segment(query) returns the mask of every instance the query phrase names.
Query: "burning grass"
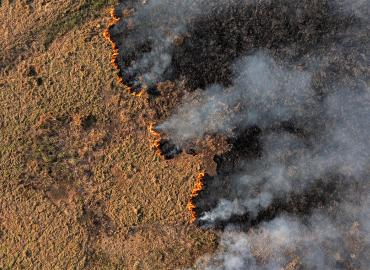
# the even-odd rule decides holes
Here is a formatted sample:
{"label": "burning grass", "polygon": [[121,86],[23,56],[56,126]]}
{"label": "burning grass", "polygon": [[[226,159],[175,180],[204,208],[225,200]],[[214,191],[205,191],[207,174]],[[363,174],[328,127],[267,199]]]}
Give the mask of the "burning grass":
{"label": "burning grass", "polygon": [[[125,80],[122,75],[121,68],[119,62],[120,51],[118,46],[112,37],[110,33],[111,29],[120,21],[120,18],[116,15],[114,7],[110,11],[110,16],[111,18],[109,23],[107,29],[104,30],[103,35],[104,38],[109,41],[112,47],[111,64],[117,71],[117,79],[119,84],[123,86],[125,90],[126,90],[131,94],[138,97],[143,96],[144,90],[135,91],[130,87],[125,84]],[[170,159],[181,152],[181,149],[172,144],[168,141],[161,138],[161,134],[155,129],[157,123],[150,123],[148,126],[148,130],[152,137],[151,144],[152,148],[156,151],[156,155],[160,157],[164,157],[166,159]],[[196,182],[194,187],[191,193],[191,196],[187,208],[191,214],[190,223],[194,223],[197,218],[197,215],[195,211],[196,207],[194,200],[198,195],[204,186],[203,184],[205,173],[203,172],[196,177]]]}
{"label": "burning grass", "polygon": [[[115,26],[120,20],[116,15],[114,9],[110,9],[111,20],[107,29],[103,33],[104,38],[111,43],[113,52],[112,53],[111,63],[117,71],[118,82],[131,94],[138,97],[142,96],[143,92],[142,88],[139,92],[134,91],[129,87],[125,86],[125,81],[121,74],[121,69],[118,58],[120,54],[119,49],[117,45],[113,39],[110,33],[111,28]],[[152,137],[151,144],[152,148],[156,151],[156,155],[168,159],[172,158],[180,152],[182,151],[175,146],[170,144],[170,142],[161,138],[161,135],[155,128],[157,124],[155,123],[150,123],[148,126],[148,130]],[[187,207],[190,213],[190,223],[194,223],[197,218],[195,199],[204,187],[205,172],[201,172],[196,178],[195,185],[192,191],[190,197]]]}
{"label": "burning grass", "polygon": [[204,189],[204,184],[206,176],[206,174],[205,172],[201,172],[196,178],[195,186],[194,187],[191,193],[191,196],[187,206],[187,208],[189,211],[191,215],[190,223],[194,223],[197,220],[198,216],[196,211],[197,207],[195,200],[198,196],[200,192]]}
{"label": "burning grass", "polygon": [[81,0],[79,1],[73,1],[76,3],[72,3],[71,8],[68,12],[59,18],[47,28],[47,34],[44,43],[45,47],[48,47],[55,39],[57,37],[69,31],[69,30],[81,25],[89,19],[99,16],[99,12],[105,7],[115,4],[115,0]]}
{"label": "burning grass", "polygon": [[125,80],[121,74],[122,74],[121,69],[119,62],[119,57],[120,53],[119,48],[115,41],[113,39],[110,33],[111,29],[120,21],[120,18],[116,15],[115,10],[116,9],[112,8],[110,10],[110,16],[111,18],[109,23],[107,29],[105,29],[103,33],[103,37],[110,42],[112,46],[112,50],[111,63],[113,67],[117,70],[117,80],[119,84],[123,86],[126,91],[135,96],[139,97],[143,95],[143,89],[135,90],[125,84]]}
{"label": "burning grass", "polygon": [[162,154],[160,150],[161,141],[161,137],[160,133],[155,130],[155,125],[156,124],[152,123],[148,125],[148,130],[153,137],[153,139],[151,143],[152,147],[156,150],[156,154],[159,156],[162,156]]}

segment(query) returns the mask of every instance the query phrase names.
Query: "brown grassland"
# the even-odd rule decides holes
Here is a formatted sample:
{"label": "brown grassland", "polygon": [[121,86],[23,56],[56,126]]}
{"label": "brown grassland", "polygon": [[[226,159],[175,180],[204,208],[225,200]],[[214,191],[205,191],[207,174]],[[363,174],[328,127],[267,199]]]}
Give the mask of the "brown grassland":
{"label": "brown grassland", "polygon": [[171,269],[190,266],[198,256],[212,251],[216,245],[216,235],[189,224],[190,216],[187,206],[197,173],[202,170],[201,158],[183,155],[173,160],[164,160],[156,155],[150,144],[151,136],[145,116],[148,96],[135,97],[125,92],[116,80],[116,72],[110,63],[111,45],[103,38],[102,33],[109,23],[109,7],[116,2],[112,0],[81,0],[75,1],[55,0],[15,1],[0,1],[0,180],[0,269]]}

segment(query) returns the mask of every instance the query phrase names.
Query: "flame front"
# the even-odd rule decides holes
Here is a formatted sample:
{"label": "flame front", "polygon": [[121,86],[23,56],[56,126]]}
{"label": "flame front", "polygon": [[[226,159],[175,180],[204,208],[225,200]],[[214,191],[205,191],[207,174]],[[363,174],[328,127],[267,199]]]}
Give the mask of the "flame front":
{"label": "flame front", "polygon": [[194,187],[191,193],[191,196],[187,206],[187,208],[190,212],[191,216],[190,223],[194,223],[196,221],[197,217],[196,208],[195,199],[203,189],[204,188],[204,184],[205,176],[206,176],[205,172],[201,172],[196,178],[195,186]]}
{"label": "flame front", "polygon": [[[117,63],[117,59],[119,55],[119,51],[118,47],[114,41],[113,40],[110,34],[110,29],[116,25],[118,23],[119,19],[115,14],[115,12],[113,8],[110,11],[111,18],[109,24],[108,23],[108,28],[104,30],[103,34],[104,38],[110,42],[112,46],[113,51],[111,59],[111,62],[115,69],[119,70],[119,67]],[[121,82],[123,81],[122,77],[120,77],[117,79]]]}
{"label": "flame front", "polygon": [[[110,11],[111,19],[108,25],[107,29],[105,29],[103,33],[103,37],[111,43],[113,52],[112,51],[111,62],[112,66],[118,71],[117,78],[119,84],[123,85],[124,88],[131,94],[137,96],[142,96],[143,93],[142,88],[139,92],[134,91],[129,87],[125,85],[125,82],[121,74],[121,71],[118,62],[118,58],[120,54],[119,49],[117,45],[114,41],[109,31],[119,22],[119,17],[115,14],[115,10],[112,8]],[[194,200],[204,188],[204,180],[206,175],[205,172],[201,172],[196,178],[196,182],[194,187],[191,193],[191,196],[187,208],[190,212],[191,216],[190,223],[194,223],[197,218],[197,215],[195,211],[196,207]],[[151,123],[148,127],[149,132],[154,138],[151,144],[154,149],[156,149],[156,153],[158,156],[162,156],[160,149],[161,143],[161,134],[155,130],[155,123]]]}
{"label": "flame front", "polygon": [[124,84],[124,80],[121,74],[121,71],[118,62],[118,58],[120,54],[119,49],[117,45],[114,41],[110,33],[110,30],[118,23],[120,19],[119,18],[115,13],[115,11],[113,7],[110,11],[111,18],[109,23],[107,29],[105,29],[103,33],[103,37],[111,43],[113,52],[112,51],[111,62],[112,66],[117,70],[118,70],[117,76],[117,80],[119,84],[123,85],[126,90],[131,94],[135,96],[142,96],[142,89],[139,91],[134,91],[129,87]]}
{"label": "flame front", "polygon": [[153,123],[151,123],[148,128],[148,129],[150,133],[154,138],[151,144],[154,149],[156,149],[156,154],[159,156],[161,156],[160,146],[161,144],[161,137],[160,133],[155,130],[155,124]]}

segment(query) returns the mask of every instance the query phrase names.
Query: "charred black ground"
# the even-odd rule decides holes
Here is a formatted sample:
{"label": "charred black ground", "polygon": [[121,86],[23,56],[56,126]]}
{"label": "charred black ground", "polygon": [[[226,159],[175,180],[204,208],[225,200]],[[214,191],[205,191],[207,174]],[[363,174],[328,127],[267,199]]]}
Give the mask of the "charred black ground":
{"label": "charred black ground", "polygon": [[276,57],[285,62],[299,61],[301,57],[315,50],[320,42],[330,43],[334,39],[338,38],[336,34],[343,31],[351,24],[353,19],[349,17],[344,18],[338,14],[333,14],[329,2],[325,1],[271,1],[261,1],[255,5],[246,5],[244,1],[236,1],[228,6],[222,6],[214,11],[210,17],[199,19],[189,27],[189,37],[184,44],[175,51],[170,79],[186,78],[188,84],[192,89],[203,88],[217,82],[226,86],[231,83],[232,72],[231,67],[234,61],[242,55],[250,54],[259,49],[268,49],[273,52]]}
{"label": "charred black ground", "polygon": [[[352,16],[345,16],[332,6],[334,1],[259,1],[255,3],[247,3],[248,1],[234,0],[225,5],[213,5],[209,16],[195,19],[190,23],[181,43],[174,47],[173,56],[171,64],[165,72],[162,80],[185,80],[190,89],[204,88],[210,84],[219,83],[225,85],[229,85],[233,76],[231,67],[234,61],[242,55],[248,55],[259,49],[267,49],[273,52],[275,57],[285,62],[298,62],[302,57],[306,56],[320,48],[320,44],[328,45],[345,36],[348,29],[355,24],[356,19]],[[121,18],[119,23],[111,32],[113,39],[120,49],[119,63],[124,83],[138,90],[141,86],[138,78],[139,74],[128,74],[127,68],[142,55],[149,52],[152,48],[152,40],[155,33],[149,33],[145,38],[132,35],[129,24],[129,18]],[[116,14],[121,15],[123,11],[137,8],[137,1],[122,1],[116,9]],[[151,18],[152,28],[160,31],[164,18]],[[155,92],[151,87],[150,92]]]}
{"label": "charred black ground", "polygon": [[[192,20],[188,26],[186,33],[178,44],[173,47],[171,63],[163,74],[162,81],[184,81],[189,92],[205,88],[214,83],[229,86],[233,76],[232,65],[236,59],[243,55],[253,54],[256,50],[268,50],[276,61],[305,69],[309,68],[306,63],[315,64],[315,56],[329,61],[324,65],[318,64],[314,69],[312,87],[318,95],[314,98],[318,100],[335,91],[336,84],[354,89],[368,80],[368,74],[364,73],[362,67],[367,65],[368,54],[367,41],[370,33],[362,31],[361,21],[343,8],[334,7],[334,1],[288,1],[284,0],[274,1],[234,1],[227,5],[214,5],[209,15]],[[278,123],[266,130],[258,126],[248,127],[235,138],[229,138],[231,149],[227,152],[214,158],[217,165],[217,176],[206,176],[204,189],[195,200],[198,216],[214,207],[219,198],[227,198],[230,193],[229,176],[238,172],[247,160],[257,160],[262,158],[260,137],[272,130],[288,132],[306,139],[309,145],[320,133],[320,127],[329,123],[319,123],[313,127],[304,122],[291,121]],[[230,223],[253,226],[285,212],[300,216],[309,215],[312,209],[322,206],[334,205],[342,199],[342,191],[357,187],[349,187],[341,181],[341,174],[327,175],[326,181],[314,178],[314,184],[302,194],[293,192],[283,198],[275,199],[271,206],[261,212],[255,218],[247,215],[233,216],[230,220],[219,222],[217,226],[221,228]],[[129,18],[122,17],[119,23],[111,32],[113,39],[120,49],[120,56],[118,62],[124,82],[136,91],[142,87],[139,78],[140,74],[125,72],[142,55],[152,50],[152,37],[142,38],[131,34]],[[170,140],[162,140],[160,147],[166,158],[173,158],[183,151]],[[120,17],[124,9],[137,8],[137,1],[122,1],[115,11]],[[170,18],[151,18],[152,28],[160,29],[163,21]],[[160,96],[161,92],[154,86],[150,86],[148,92],[152,96]],[[190,148],[185,151],[193,155],[197,152],[196,148]]]}

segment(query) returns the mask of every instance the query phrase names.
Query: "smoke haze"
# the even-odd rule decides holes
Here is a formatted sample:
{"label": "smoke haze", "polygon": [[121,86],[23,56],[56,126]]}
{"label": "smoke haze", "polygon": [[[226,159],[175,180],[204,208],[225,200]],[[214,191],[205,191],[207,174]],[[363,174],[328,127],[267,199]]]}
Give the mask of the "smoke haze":
{"label": "smoke haze", "polygon": [[[185,93],[180,105],[155,128],[167,136],[179,148],[210,136],[223,135],[233,143],[230,152],[215,158],[218,166],[217,175],[213,177],[198,198],[198,224],[209,230],[223,224],[217,252],[198,259],[193,269],[368,269],[370,249],[370,210],[369,185],[370,153],[369,24],[369,0],[350,1],[214,1],[188,0],[184,1],[152,0],[142,6],[137,5],[135,15],[128,21],[123,21],[114,31],[118,33],[124,23],[134,25],[120,44],[127,57],[122,74],[135,86],[150,86],[167,79],[185,80],[193,88]],[[252,138],[242,139],[251,129],[259,131]],[[233,17],[222,17],[242,13],[241,24]],[[231,32],[235,40],[223,38]],[[253,143],[257,145],[254,152],[249,149]],[[217,29],[208,26],[217,21]],[[214,44],[223,44],[218,51]],[[239,32],[228,25],[243,29]],[[234,52],[228,53],[232,44]]]}
{"label": "smoke haze", "polygon": [[231,136],[236,127],[241,128],[257,124],[262,127],[267,127],[279,121],[288,121],[295,117],[299,118],[308,117],[307,110],[314,111],[314,92],[310,87],[310,73],[293,70],[288,70],[277,65],[273,59],[262,52],[242,59],[236,64],[235,71],[238,75],[233,82],[233,87],[225,89],[219,85],[212,85],[200,94],[185,99],[184,104],[166,121],[157,128],[163,131],[179,144],[195,138],[200,139],[206,134],[222,133]]}

